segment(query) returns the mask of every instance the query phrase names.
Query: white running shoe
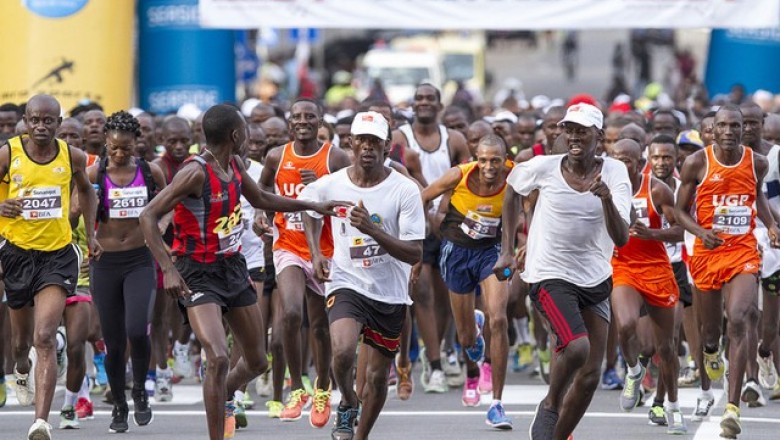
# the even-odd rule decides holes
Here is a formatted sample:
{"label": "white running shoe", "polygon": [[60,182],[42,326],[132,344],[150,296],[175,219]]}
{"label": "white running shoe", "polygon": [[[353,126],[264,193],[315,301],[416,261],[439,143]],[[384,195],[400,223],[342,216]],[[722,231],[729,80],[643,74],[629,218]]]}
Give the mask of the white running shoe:
{"label": "white running shoe", "polygon": [[761,386],[768,390],[773,390],[778,381],[778,374],[774,364],[773,355],[771,352],[770,356],[766,358],[757,355],[757,362],[759,366],[759,382]]}
{"label": "white running shoe", "polygon": [[174,375],[184,378],[189,378],[192,374],[192,364],[190,356],[190,344],[181,344],[176,340],[172,351],[174,359],[173,370]]}
{"label": "white running shoe", "polygon": [[430,375],[428,382],[424,387],[424,391],[427,393],[446,393],[449,389],[446,380],[446,376],[442,370],[434,370]]}
{"label": "white running shoe", "polygon": [[39,418],[33,423],[28,432],[28,440],[51,440],[51,431],[52,427],[44,420]]}
{"label": "white running shoe", "polygon": [[172,389],[172,382],[173,374],[170,368],[163,370],[157,370],[157,373],[155,385],[155,400],[158,402],[167,402],[171,401],[173,396]]}
{"label": "white running shoe", "polygon": [[35,400],[34,373],[32,369],[26,374],[18,373],[15,366],[14,370],[15,378],[15,390],[18,402],[19,402],[20,406],[29,406],[33,405]]}

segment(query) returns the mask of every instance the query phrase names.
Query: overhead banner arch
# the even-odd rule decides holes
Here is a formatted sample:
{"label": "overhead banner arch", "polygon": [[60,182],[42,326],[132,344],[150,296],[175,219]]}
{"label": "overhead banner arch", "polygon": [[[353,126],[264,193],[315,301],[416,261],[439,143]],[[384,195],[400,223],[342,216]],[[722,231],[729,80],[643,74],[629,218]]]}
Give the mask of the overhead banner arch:
{"label": "overhead banner arch", "polygon": [[780,1],[776,0],[200,0],[200,20],[203,27],[240,29],[261,27],[290,28],[447,29],[530,29],[683,28],[763,28],[780,26]]}

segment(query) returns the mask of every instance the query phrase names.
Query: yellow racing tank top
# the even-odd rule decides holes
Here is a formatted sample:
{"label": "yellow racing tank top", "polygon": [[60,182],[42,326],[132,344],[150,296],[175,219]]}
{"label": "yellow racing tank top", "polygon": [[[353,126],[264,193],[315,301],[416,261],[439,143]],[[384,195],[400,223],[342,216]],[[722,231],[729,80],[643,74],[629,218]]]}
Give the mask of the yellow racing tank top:
{"label": "yellow racing tank top", "polygon": [[471,162],[457,166],[461,169],[461,179],[457,186],[453,189],[448,208],[441,226],[442,237],[460,246],[478,249],[493,246],[501,242],[501,218],[504,194],[506,189],[506,182],[496,193],[482,196],[474,193],[467,185],[470,174],[479,172],[477,162]]}
{"label": "yellow racing tank top", "polygon": [[72,166],[69,148],[64,141],[56,139],[58,150],[54,158],[47,163],[37,163],[26,154],[21,137],[15,137],[9,140],[10,152],[10,163],[8,173],[8,198],[19,198],[22,203],[22,215],[9,220],[2,225],[1,235],[14,245],[25,250],[52,251],[61,249],[71,243],[72,238],[71,227],[68,217],[71,192]]}

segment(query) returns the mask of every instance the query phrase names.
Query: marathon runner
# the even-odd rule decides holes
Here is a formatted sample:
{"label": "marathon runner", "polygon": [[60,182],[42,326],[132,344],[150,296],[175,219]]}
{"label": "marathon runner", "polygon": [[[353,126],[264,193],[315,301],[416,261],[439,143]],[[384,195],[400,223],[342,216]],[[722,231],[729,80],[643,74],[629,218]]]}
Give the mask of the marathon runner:
{"label": "marathon runner", "polygon": [[490,329],[490,357],[493,364],[492,385],[493,401],[487,413],[487,424],[498,429],[512,429],[512,422],[506,415],[501,401],[506,374],[508,353],[507,312],[508,293],[507,283],[498,280],[492,270],[500,254],[501,210],[506,188],[506,178],[513,167],[506,162],[506,144],[499,135],[489,134],[480,140],[476,152],[477,160],[452,168],[423,191],[423,201],[427,203],[443,194],[452,191],[446,214],[441,224],[442,243],[440,269],[450,293],[450,300],[458,338],[467,356],[467,378],[464,385],[462,403],[466,406],[478,406],[480,402],[479,384],[480,372],[477,362],[482,361],[485,353],[485,341],[482,334],[486,315],[475,307],[475,290],[479,285]]}
{"label": "marathon runner", "polygon": [[[771,246],[776,247],[780,245],[779,231],[761,188],[768,166],[766,158],[741,145],[743,129],[743,117],[739,107],[724,104],[717,112],[714,119],[714,144],[688,157],[683,165],[675,215],[682,226],[696,236],[690,261],[690,272],[698,291],[695,300],[701,302],[700,314],[705,368],[707,375],[715,382],[724,376],[725,367],[719,348],[724,312],[728,320],[729,360],[728,401],[721,422],[721,437],[736,438],[742,431],[740,420],[739,403],[748,354],[748,334],[755,329],[758,319],[758,274],[761,262],[756,238],[753,234],[756,216],[767,226]],[[696,219],[692,217],[689,210],[694,202]]]}
{"label": "marathon runner", "polygon": [[[355,164],[318,180],[305,188],[300,195],[301,199],[323,201],[336,197],[355,203],[340,218],[332,218],[334,243],[333,260],[329,260],[322,252],[319,237],[324,227],[318,216],[307,215],[304,220],[307,241],[312,251],[314,269],[318,278],[326,282],[328,316],[332,343],[334,375],[342,396],[331,437],[336,440],[367,439],[384,405],[387,394],[387,373],[398,349],[407,309],[411,302],[408,293],[408,283],[412,265],[420,261],[425,230],[425,215],[418,187],[413,181],[383,165],[389,145],[389,129],[386,119],[378,112],[362,112],[355,116],[351,130]],[[353,369],[358,341],[361,337],[368,352],[366,384],[360,397],[353,389]],[[362,399],[362,412],[356,433],[354,428]]]}
{"label": "marathon runner", "polygon": [[[253,207],[284,212],[311,210],[330,216],[334,203],[301,202],[262,191],[246,172],[242,161],[238,156],[247,138],[247,127],[243,117],[237,109],[228,105],[217,105],[206,111],[203,120],[203,128],[208,146],[202,153],[188,160],[170,184],[148,204],[140,218],[144,236],[163,273],[166,293],[176,297],[205,352],[207,365],[203,388],[209,438],[215,440],[233,437],[235,426],[233,395],[239,387],[265,371],[268,365],[265,352],[264,336],[259,331],[263,326],[255,290],[252,286],[244,257],[239,252],[243,224],[241,218],[240,196],[244,195]],[[176,260],[175,264],[166,250],[157,223],[164,214],[174,209],[175,242],[172,250]],[[234,341],[241,349],[242,359],[228,372],[229,358],[226,334],[222,322],[223,316],[233,332]]]}
{"label": "marathon runner", "polygon": [[575,104],[569,108],[562,122],[569,151],[566,155],[546,156],[517,165],[506,179],[513,191],[507,191],[503,205],[502,253],[494,269],[499,279],[506,279],[517,266],[513,252],[517,220],[522,208],[522,199],[538,188],[539,198],[529,232],[527,250],[522,248],[518,257],[521,269],[524,261],[523,280],[531,284],[531,297],[535,306],[549,322],[557,338],[557,354],[550,373],[550,386],[547,396],[538,406],[529,431],[532,440],[565,439],[571,434],[588,407],[599,382],[601,366],[604,357],[610,319],[611,259],[615,247],[628,243],[632,193],[626,167],[615,159],[595,157],[596,146],[602,137],[603,115],[599,109],[589,104]]}
{"label": "marathon runner", "polygon": [[[82,257],[79,248],[72,244],[71,226],[68,218],[71,189],[74,184],[82,205],[90,253],[97,260],[103,251],[94,236],[96,197],[86,175],[86,157],[83,152],[54,137],[61,122],[59,101],[48,95],[36,95],[27,102],[24,119],[30,132],[29,136],[14,138],[0,148],[0,176],[9,178],[8,196],[0,205],[0,215],[12,219],[4,223],[0,233],[6,240],[0,248],[0,255],[12,330],[18,337],[14,338],[14,350],[17,399],[22,406],[35,405],[35,420],[28,432],[28,440],[47,440],[51,438],[51,427],[47,422],[54,394],[57,373],[56,358],[56,332],[65,308],[66,297],[74,296]],[[31,339],[38,357],[33,380],[28,353]]]}

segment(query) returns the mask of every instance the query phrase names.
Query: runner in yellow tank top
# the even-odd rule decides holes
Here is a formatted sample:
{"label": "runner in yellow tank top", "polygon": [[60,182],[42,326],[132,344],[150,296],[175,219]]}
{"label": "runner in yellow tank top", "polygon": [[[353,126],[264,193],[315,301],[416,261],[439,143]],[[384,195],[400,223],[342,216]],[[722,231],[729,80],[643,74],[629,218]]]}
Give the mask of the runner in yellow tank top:
{"label": "runner in yellow tank top", "polygon": [[[68,218],[71,189],[73,182],[83,206],[83,213],[91,256],[98,259],[102,251],[94,236],[96,197],[93,189],[86,176],[86,157],[83,152],[55,139],[55,133],[61,122],[59,103],[50,95],[36,95],[28,101],[24,117],[30,136],[15,138],[0,148],[0,179],[9,181],[8,195],[0,204],[0,214],[9,219],[2,227],[2,235],[7,239],[0,248],[0,258],[12,324],[12,331],[21,337],[15,338],[17,397],[21,405],[30,405],[35,401],[35,420],[28,433],[28,438],[50,438],[51,427],[47,422],[55,387],[57,372],[55,346],[56,329],[63,315],[66,297],[75,295],[81,254],[77,247],[71,244],[71,228]],[[33,389],[29,378],[31,366],[27,356],[29,349],[26,341],[33,340],[37,355],[37,380]]]}
{"label": "runner in yellow tank top", "polygon": [[505,414],[501,401],[507,365],[508,343],[506,314],[508,298],[507,283],[499,281],[492,271],[500,253],[502,209],[507,176],[513,167],[506,162],[506,146],[502,138],[490,133],[480,140],[476,152],[477,161],[453,167],[423,191],[423,202],[428,203],[446,192],[452,192],[447,212],[441,226],[442,243],[439,264],[441,273],[448,288],[458,338],[467,356],[467,376],[462,395],[462,403],[466,406],[477,406],[480,402],[479,387],[484,392],[491,392],[480,383],[480,368],[477,364],[485,355],[485,341],[481,332],[486,318],[483,312],[475,309],[475,289],[479,286],[482,292],[483,308],[489,317],[491,338],[489,355],[492,362],[484,361],[482,368],[492,369],[492,383],[493,403],[487,413],[487,424],[497,429],[512,429],[512,422]]}

